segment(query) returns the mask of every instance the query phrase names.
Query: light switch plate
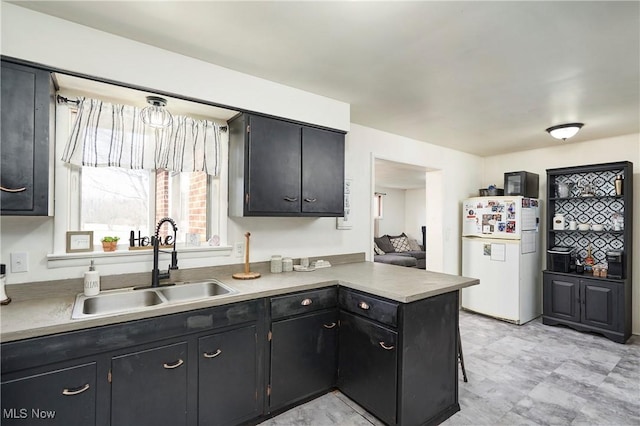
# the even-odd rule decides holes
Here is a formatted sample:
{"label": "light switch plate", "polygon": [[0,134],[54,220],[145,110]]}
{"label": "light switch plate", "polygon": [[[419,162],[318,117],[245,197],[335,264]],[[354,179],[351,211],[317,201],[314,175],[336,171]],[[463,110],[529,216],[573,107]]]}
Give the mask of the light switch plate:
{"label": "light switch plate", "polygon": [[244,254],[244,242],[237,242],[234,244],[234,248],[235,256],[238,257],[242,257]]}
{"label": "light switch plate", "polygon": [[17,252],[10,254],[11,260],[11,273],[22,272],[28,272],[28,252]]}

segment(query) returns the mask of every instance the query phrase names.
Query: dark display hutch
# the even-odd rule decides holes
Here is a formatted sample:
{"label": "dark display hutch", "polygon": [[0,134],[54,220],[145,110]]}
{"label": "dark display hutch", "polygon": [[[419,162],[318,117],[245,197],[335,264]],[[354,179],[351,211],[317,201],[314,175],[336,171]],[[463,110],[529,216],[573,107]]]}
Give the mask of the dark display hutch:
{"label": "dark display hutch", "polygon": [[[596,264],[606,264],[608,250],[623,250],[622,278],[602,277],[584,273],[580,274],[573,268],[568,272],[543,271],[543,323],[547,325],[563,325],[582,331],[599,333],[616,342],[625,343],[631,334],[632,294],[632,264],[633,166],[632,162],[615,162],[611,163],[551,169],[547,169],[547,249],[559,246],[574,247],[576,256],[581,259],[585,258],[589,244]],[[604,225],[604,230],[553,229],[553,218],[557,213],[564,214],[566,221],[574,220],[578,223]],[[558,193],[558,184],[568,184],[570,189],[568,196],[560,197]],[[615,180],[620,175],[623,179],[622,194],[616,195]],[[611,219],[617,214],[624,221],[619,228],[614,226]]]}

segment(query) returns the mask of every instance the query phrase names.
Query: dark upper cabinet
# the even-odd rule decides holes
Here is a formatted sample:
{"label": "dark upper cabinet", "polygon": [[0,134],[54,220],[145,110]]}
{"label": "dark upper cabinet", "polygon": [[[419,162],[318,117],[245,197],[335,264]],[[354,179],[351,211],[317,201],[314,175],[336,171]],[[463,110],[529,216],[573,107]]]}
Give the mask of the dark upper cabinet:
{"label": "dark upper cabinet", "polygon": [[198,347],[198,425],[233,425],[258,416],[261,412],[258,395],[262,392],[258,380],[258,368],[257,333],[255,325],[199,338]]}
{"label": "dark upper cabinet", "polygon": [[53,136],[55,101],[54,86],[49,72],[37,69],[2,61],[1,80],[1,135],[0,148],[2,153],[0,172],[0,206],[2,215],[21,215],[44,216],[49,214],[49,196],[50,140]]}
{"label": "dark upper cabinet", "polygon": [[96,363],[89,363],[59,370],[41,373],[30,376],[4,382],[1,386],[2,396],[2,425],[13,425],[43,424],[64,426],[73,425],[96,425]]}
{"label": "dark upper cabinet", "polygon": [[236,216],[342,216],[344,212],[344,134],[251,114],[242,114],[230,120],[229,185],[229,215]]}
{"label": "dark upper cabinet", "polygon": [[112,361],[111,426],[146,426],[167,425],[178,426],[187,424],[187,343],[178,343],[172,345],[164,346],[114,357]]}

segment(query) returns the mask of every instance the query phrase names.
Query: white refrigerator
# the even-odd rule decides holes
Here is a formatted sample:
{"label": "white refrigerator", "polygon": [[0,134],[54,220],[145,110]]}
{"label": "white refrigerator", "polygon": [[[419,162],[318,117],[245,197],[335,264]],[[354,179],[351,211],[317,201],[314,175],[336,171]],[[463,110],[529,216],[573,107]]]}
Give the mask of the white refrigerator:
{"label": "white refrigerator", "polygon": [[540,235],[540,200],[519,196],[472,197],[463,202],[462,251],[462,275],[480,279],[481,284],[462,289],[462,308],[517,324],[523,324],[541,315],[542,299]]}

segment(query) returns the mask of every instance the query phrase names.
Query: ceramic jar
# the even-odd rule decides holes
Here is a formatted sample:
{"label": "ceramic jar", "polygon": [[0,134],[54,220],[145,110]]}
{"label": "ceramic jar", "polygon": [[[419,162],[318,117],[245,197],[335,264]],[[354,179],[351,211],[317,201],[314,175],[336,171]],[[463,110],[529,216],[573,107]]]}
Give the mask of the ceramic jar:
{"label": "ceramic jar", "polygon": [[270,272],[273,273],[280,273],[283,271],[282,256],[280,255],[273,255],[271,258],[270,268]]}
{"label": "ceramic jar", "polygon": [[553,229],[556,230],[564,230],[565,228],[565,219],[564,214],[556,213],[553,219]]}

